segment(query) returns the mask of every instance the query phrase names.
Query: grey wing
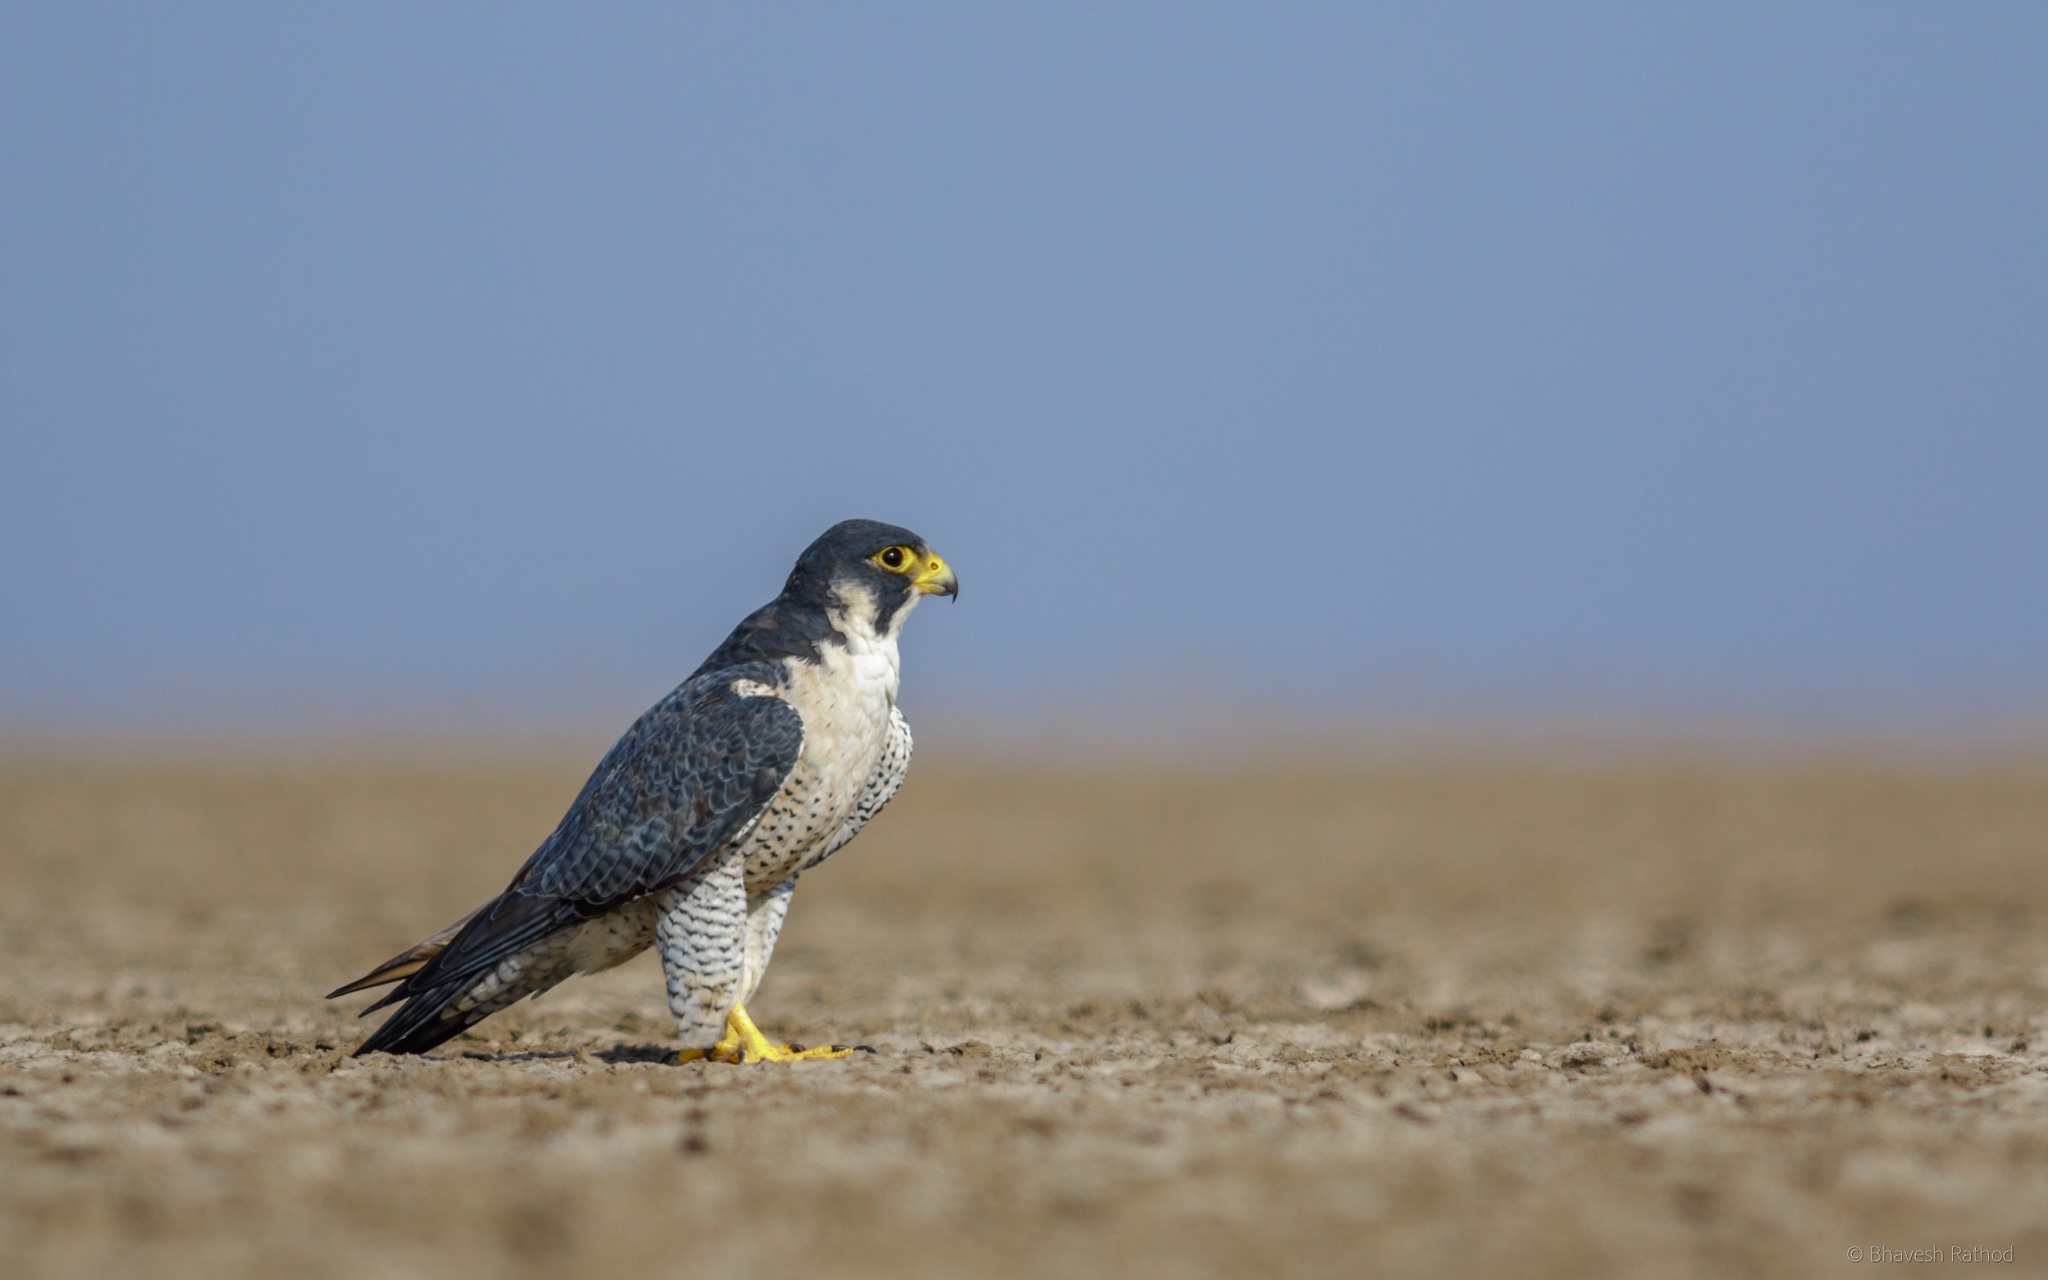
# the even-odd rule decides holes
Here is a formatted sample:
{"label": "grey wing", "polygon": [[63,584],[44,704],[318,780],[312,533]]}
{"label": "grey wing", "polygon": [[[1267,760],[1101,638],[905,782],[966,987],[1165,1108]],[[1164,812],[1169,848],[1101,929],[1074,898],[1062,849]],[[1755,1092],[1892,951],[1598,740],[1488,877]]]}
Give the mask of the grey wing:
{"label": "grey wing", "polygon": [[646,713],[606,755],[555,831],[531,856],[502,895],[473,914],[448,942],[387,997],[407,1002],[356,1051],[421,1052],[468,1026],[450,1006],[501,962],[550,937],[604,914],[623,903],[683,882],[713,855],[742,839],[786,780],[802,749],[802,722],[793,708],[777,697],[738,695],[732,685],[747,678],[772,686],[778,672],[739,668],[696,676]]}
{"label": "grey wing", "polygon": [[912,754],[913,742],[909,727],[900,710],[892,706],[889,733],[877,764],[867,780],[852,812],[847,819],[803,869],[817,866],[853,839],[870,819],[882,809],[897,792],[906,777]]}

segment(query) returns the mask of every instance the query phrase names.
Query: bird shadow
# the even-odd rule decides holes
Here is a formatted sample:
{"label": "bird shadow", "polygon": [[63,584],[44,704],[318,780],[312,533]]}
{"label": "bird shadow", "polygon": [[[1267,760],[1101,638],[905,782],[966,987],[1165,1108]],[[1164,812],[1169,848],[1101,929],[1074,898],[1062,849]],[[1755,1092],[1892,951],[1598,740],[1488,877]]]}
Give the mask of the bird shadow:
{"label": "bird shadow", "polygon": [[676,1047],[647,1043],[634,1045],[618,1045],[608,1049],[595,1051],[592,1056],[605,1063],[615,1065],[645,1063],[670,1064],[675,1062],[678,1052]]}

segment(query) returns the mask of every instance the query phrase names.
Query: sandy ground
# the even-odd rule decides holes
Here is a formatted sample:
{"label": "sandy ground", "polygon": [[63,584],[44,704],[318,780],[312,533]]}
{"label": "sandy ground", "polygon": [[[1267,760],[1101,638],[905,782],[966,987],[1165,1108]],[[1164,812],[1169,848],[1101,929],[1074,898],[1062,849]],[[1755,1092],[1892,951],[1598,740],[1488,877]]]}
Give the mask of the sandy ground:
{"label": "sandy ground", "polygon": [[[938,1276],[1855,1275],[1850,1249],[1940,1250],[1940,1270],[2048,1273],[2048,768],[1855,766],[1377,767],[1342,773],[1080,774],[926,764],[860,843],[806,881],[756,1013],[784,1038],[872,1045],[852,1060],[779,1066],[670,1065],[658,971],[648,957],[495,1018],[433,1059],[346,1058],[365,1026],[320,993],[467,909],[505,878],[573,796],[580,770],[446,765],[66,765],[16,758],[0,771],[0,1266],[9,1276],[306,1277],[776,1274]],[[2013,1262],[1948,1262],[1952,1249],[1987,1249]]]}

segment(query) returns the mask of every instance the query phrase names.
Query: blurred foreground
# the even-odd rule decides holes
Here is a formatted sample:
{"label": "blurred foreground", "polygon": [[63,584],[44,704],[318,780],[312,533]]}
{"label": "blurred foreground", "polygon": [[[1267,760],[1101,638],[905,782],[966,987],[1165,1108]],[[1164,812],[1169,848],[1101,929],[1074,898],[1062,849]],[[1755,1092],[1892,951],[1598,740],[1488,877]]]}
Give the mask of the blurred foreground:
{"label": "blurred foreground", "polygon": [[584,766],[40,766],[17,756],[0,774],[0,1270],[47,1277],[750,1275],[1786,1275],[1832,1274],[1852,1247],[2013,1249],[2017,1273],[2048,1267],[2048,768],[1697,764],[1648,767],[1377,766],[1346,773],[1065,773],[919,765],[898,802],[846,854],[807,878],[755,1013],[773,1035],[872,1045],[875,1054],[789,1067],[665,1066],[667,1015],[651,956],[495,1018],[433,1060],[344,1057],[368,1027],[320,993],[459,915],[501,885],[574,795]]}

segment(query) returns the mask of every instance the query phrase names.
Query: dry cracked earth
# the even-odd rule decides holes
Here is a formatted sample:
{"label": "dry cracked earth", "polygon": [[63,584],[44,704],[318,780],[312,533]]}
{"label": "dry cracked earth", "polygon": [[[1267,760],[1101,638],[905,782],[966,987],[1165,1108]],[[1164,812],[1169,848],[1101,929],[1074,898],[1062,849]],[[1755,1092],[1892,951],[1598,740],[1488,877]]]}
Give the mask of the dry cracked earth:
{"label": "dry cracked earth", "polygon": [[[461,913],[502,883],[577,790],[579,768],[449,762],[53,761],[18,754],[0,771],[0,1271],[22,1277],[534,1277],[566,1274],[903,1276],[1826,1275],[1893,1269],[2048,1275],[2048,772],[2037,763],[1672,762],[1546,767],[1465,763],[1124,773],[926,764],[859,844],[806,880],[756,1012],[772,1034],[871,1046],[848,1060],[775,1066],[673,1065],[657,968],[646,958],[500,1016],[432,1058],[346,1057],[366,1026],[321,993]],[[1939,1264],[1850,1258],[1870,1249],[1939,1251]]]}

